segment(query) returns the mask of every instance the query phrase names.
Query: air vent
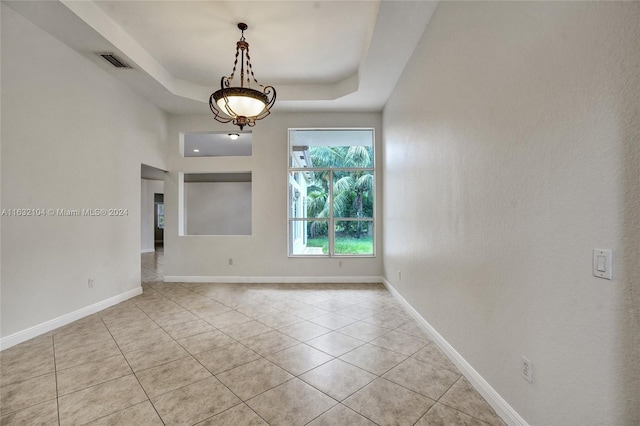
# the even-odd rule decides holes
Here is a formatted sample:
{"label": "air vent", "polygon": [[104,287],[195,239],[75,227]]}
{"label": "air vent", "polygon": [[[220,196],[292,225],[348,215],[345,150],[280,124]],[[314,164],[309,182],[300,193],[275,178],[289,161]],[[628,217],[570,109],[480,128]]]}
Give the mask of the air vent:
{"label": "air vent", "polygon": [[98,55],[107,61],[116,68],[124,68],[131,69],[132,67],[120,58],[114,54],[109,52],[104,52],[102,53],[97,53]]}

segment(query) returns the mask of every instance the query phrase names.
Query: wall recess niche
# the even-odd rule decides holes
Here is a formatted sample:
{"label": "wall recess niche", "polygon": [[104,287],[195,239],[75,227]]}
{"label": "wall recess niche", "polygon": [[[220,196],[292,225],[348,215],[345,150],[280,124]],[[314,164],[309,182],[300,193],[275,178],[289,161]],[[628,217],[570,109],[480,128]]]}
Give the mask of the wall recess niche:
{"label": "wall recess niche", "polygon": [[251,172],[233,172],[225,173],[217,172],[215,173],[181,173],[179,185],[180,189],[180,235],[208,235],[212,236],[251,235],[252,231],[252,176]]}

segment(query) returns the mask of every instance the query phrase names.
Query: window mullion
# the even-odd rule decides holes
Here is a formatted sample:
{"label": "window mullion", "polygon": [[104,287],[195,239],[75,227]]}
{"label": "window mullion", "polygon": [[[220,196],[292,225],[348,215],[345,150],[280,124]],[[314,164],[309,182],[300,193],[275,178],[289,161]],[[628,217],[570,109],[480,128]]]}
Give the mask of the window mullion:
{"label": "window mullion", "polygon": [[[358,129],[289,129],[289,180],[294,179],[293,186],[299,185],[304,204],[297,207],[304,209],[303,220],[289,208],[289,232],[293,235],[302,223],[304,242],[289,239],[290,255],[315,256],[321,254],[316,247],[324,247],[326,257],[359,256],[367,257],[375,255],[375,178],[376,174],[374,149],[375,139],[373,129]],[[294,201],[293,191],[289,196],[289,204]],[[352,167],[355,165],[364,165],[369,167]],[[340,180],[340,185],[336,186],[336,179]],[[337,211],[336,202],[341,205]],[[328,186],[326,195],[323,188]],[[311,185],[318,186],[311,190]]]}
{"label": "window mullion", "polygon": [[329,213],[328,236],[328,253],[330,257],[334,256],[334,220],[333,215],[334,211],[333,198],[334,187],[333,174],[334,172],[331,168],[329,171]]}

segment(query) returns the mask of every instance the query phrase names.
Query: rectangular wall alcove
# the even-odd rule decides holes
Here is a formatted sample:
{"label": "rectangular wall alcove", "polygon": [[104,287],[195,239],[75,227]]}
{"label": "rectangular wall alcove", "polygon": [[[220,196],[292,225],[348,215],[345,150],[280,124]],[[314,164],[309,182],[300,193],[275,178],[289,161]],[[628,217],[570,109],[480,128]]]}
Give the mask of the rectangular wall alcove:
{"label": "rectangular wall alcove", "polygon": [[251,235],[252,229],[252,177],[251,172],[235,172],[231,173],[180,173],[180,200],[181,204],[180,235]]}

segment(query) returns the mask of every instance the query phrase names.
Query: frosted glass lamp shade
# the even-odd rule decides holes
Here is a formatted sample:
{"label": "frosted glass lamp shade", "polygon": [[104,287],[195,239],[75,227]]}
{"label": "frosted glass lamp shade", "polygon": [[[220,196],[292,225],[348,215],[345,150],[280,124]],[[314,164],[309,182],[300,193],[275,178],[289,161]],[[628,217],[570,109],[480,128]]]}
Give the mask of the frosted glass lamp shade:
{"label": "frosted glass lamp shade", "polygon": [[236,87],[222,89],[215,92],[213,96],[219,111],[231,117],[236,117],[240,116],[247,117],[255,117],[259,115],[265,110],[268,100],[266,95],[253,89]]}

